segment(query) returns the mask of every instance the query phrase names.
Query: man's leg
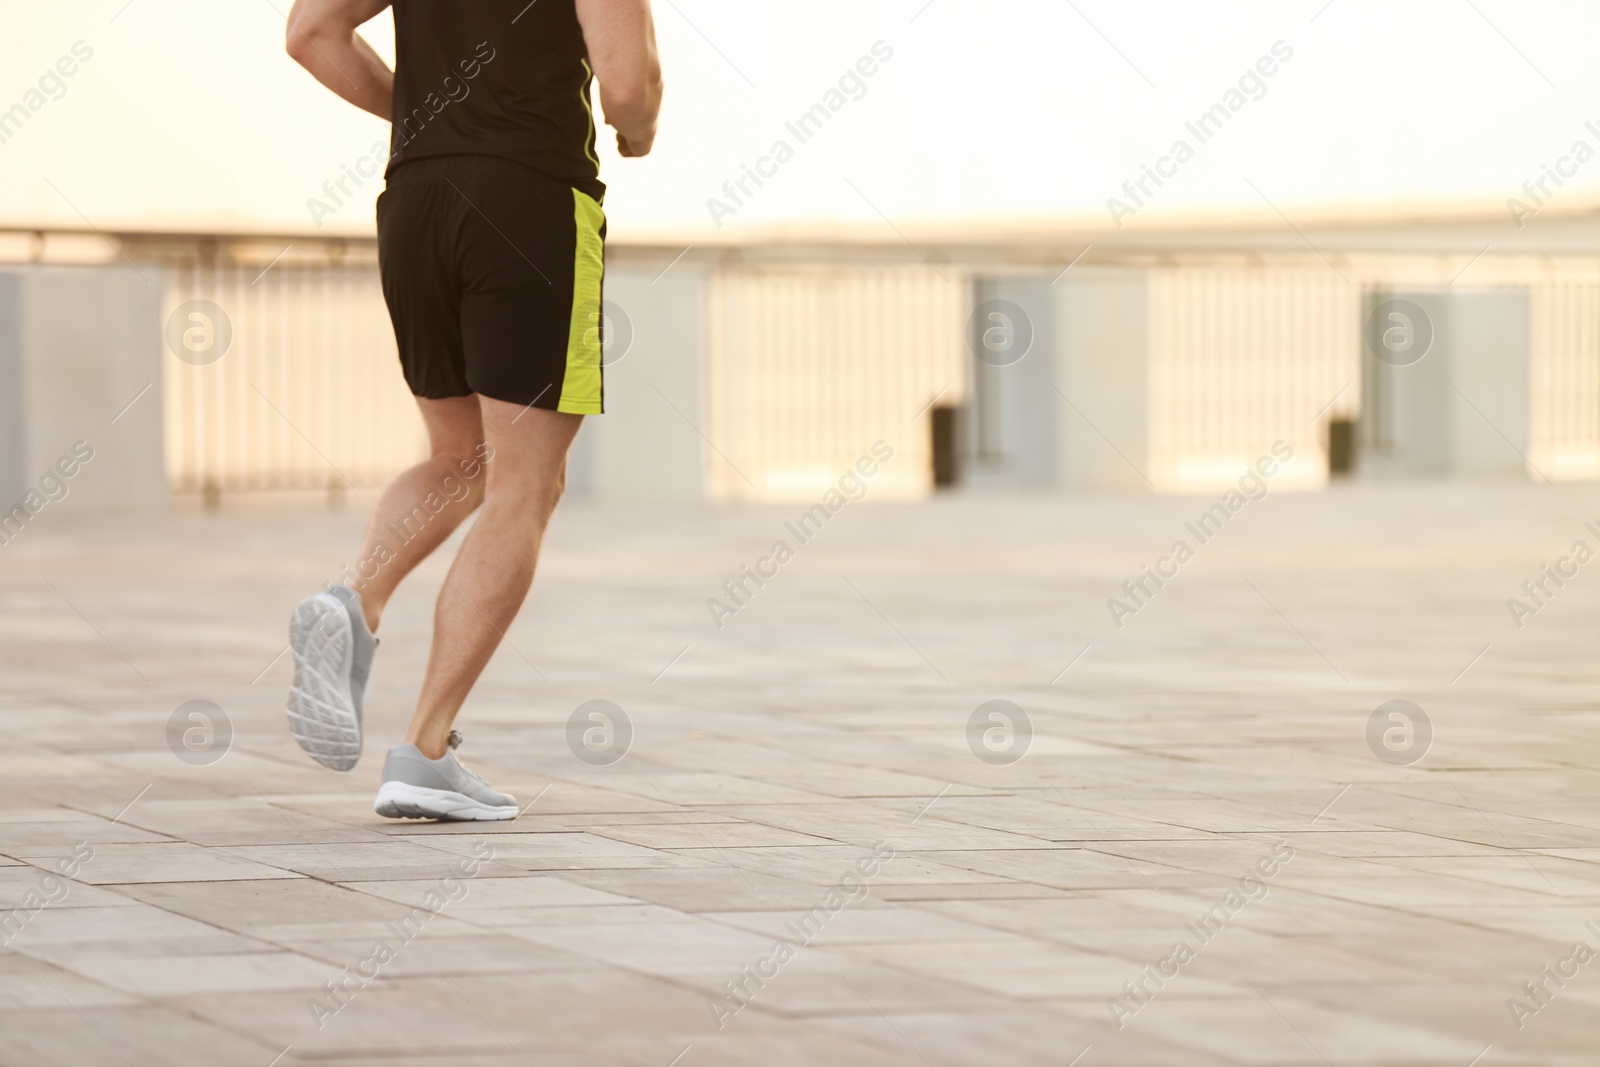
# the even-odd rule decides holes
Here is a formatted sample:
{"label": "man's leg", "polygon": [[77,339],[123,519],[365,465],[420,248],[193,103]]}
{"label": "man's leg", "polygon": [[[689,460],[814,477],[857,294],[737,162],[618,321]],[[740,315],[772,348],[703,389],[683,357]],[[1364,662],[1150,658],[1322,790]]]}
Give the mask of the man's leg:
{"label": "man's leg", "polygon": [[481,503],[489,464],[482,463],[484,435],[481,411],[476,395],[444,399],[416,398],[430,441],[430,457],[397,477],[383,493],[370,521],[360,556],[352,570],[355,580],[350,583],[361,595],[361,606],[370,630],[376,631],[387,603],[402,579],[442,544]]}
{"label": "man's leg", "polygon": [[481,512],[452,565],[436,605],[433,640],[427,670],[407,740],[432,760],[446,753],[451,726],[466,697],[515,618],[531,585],[543,533],[564,489],[568,451],[583,417],[481,398],[482,422],[492,454]]}

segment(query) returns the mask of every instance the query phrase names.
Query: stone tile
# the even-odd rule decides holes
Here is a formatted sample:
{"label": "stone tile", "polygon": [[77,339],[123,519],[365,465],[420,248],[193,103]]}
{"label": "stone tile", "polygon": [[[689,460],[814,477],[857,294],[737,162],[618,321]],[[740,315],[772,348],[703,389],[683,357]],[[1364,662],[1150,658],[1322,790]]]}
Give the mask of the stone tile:
{"label": "stone tile", "polygon": [[493,929],[528,926],[558,926],[593,924],[614,925],[682,921],[693,921],[695,916],[650,904],[625,904],[621,905],[592,905],[581,907],[549,907],[483,908],[461,912],[461,920],[474,926]]}
{"label": "stone tile", "polygon": [[127,898],[113,890],[100,888],[62,877],[52,860],[49,865],[40,867],[21,863],[11,867],[0,868],[0,914],[11,908],[27,909],[27,902],[30,892],[48,901],[47,908],[98,907],[116,906],[128,903]]}
{"label": "stone tile", "polygon": [[[659,848],[650,848],[587,833],[551,833],[529,834],[502,833],[493,838],[494,862],[498,865],[527,871],[601,869],[626,869],[660,867],[687,867],[703,865],[709,861],[690,856],[679,856]],[[438,837],[429,840],[434,848],[461,856],[472,856],[475,843],[464,837]]]}
{"label": "stone tile", "polygon": [[[580,912],[601,906],[630,906],[636,903],[628,897],[587,887],[558,876],[543,874],[525,874],[520,876],[466,881],[467,888],[458,901],[451,901],[450,910],[454,913],[485,910],[502,911],[510,909],[533,910],[558,908]],[[361,882],[353,887],[366,895],[413,906],[420,905],[427,893],[437,890],[439,883],[427,881]]]}
{"label": "stone tile", "polygon": [[[871,848],[836,846],[822,847],[751,847],[723,850],[725,861],[745,872],[766,874],[805,882],[823,888],[835,886],[861,862],[874,859],[875,854]],[[942,862],[939,857],[905,854],[882,860],[870,881],[873,886],[1000,882],[1004,877],[969,870]]]}
{"label": "stone tile", "polygon": [[698,867],[691,869],[659,869],[647,871],[601,870],[567,872],[564,877],[585,886],[687,912],[699,910],[728,910],[738,907],[761,909],[803,910],[815,906],[820,896],[817,886],[743,869]]}
{"label": "stone tile", "polygon": [[825,1020],[831,1028],[873,1040],[887,1049],[912,1050],[926,1061],[972,1066],[997,1063],[1058,1066],[1074,1061],[1163,1065],[1236,1063],[1231,1059],[1209,1056],[1185,1045],[1168,1044],[1148,1038],[1119,1047],[1105,1035],[1081,1024],[1075,1026],[1044,1008],[1029,1009],[1006,1005],[968,1005],[963,1009],[934,1012],[906,1009],[894,1010],[875,1003],[868,1005],[857,999],[857,1011]]}
{"label": "stone tile", "polygon": [[74,909],[46,909],[35,914],[26,927],[11,940],[9,947],[16,951],[31,951],[38,946],[156,941],[173,945],[215,944],[225,946],[216,951],[240,951],[255,946],[247,939],[231,934],[212,925],[143,904],[127,903],[117,907],[82,907]]}
{"label": "stone tile", "polygon": [[[1144,962],[1059,945],[1050,945],[1013,938],[1009,941],[862,945],[836,947],[830,951],[856,960],[888,966],[964,985],[1022,1002],[1074,996],[1102,998],[1115,994],[1125,980],[1136,979]],[[1195,978],[1185,982],[1185,988],[1194,993],[1232,993],[1232,986]]]}
{"label": "stone tile", "polygon": [[64,1001],[83,1009],[94,1007],[122,1007],[138,1005],[140,999],[74,973],[16,953],[0,954],[0,1012],[8,1012],[18,1009],[35,1009],[52,1010],[62,1008]]}
{"label": "stone tile", "polygon": [[1026,882],[993,881],[980,883],[970,882],[938,882],[911,884],[895,884],[875,885],[874,894],[880,899],[888,901],[992,900],[1047,899],[1070,896],[1068,891]]}
{"label": "stone tile", "polygon": [[0,1011],[0,1062],[38,1064],[159,1063],[176,1067],[259,1067],[282,1050],[161,1006],[72,1008],[64,1005],[59,1008]]}
{"label": "stone tile", "polygon": [[874,906],[870,901],[848,906],[830,915],[819,915],[805,924],[806,913],[772,912],[708,912],[703,917],[740,929],[791,942],[803,942],[818,947],[853,944],[916,943],[929,941],[946,942],[967,940],[991,942],[1005,938],[1003,932],[994,928],[954,920],[932,912],[909,908]]}
{"label": "stone tile", "polygon": [[927,1061],[912,1048],[903,1044],[897,1047],[847,1034],[830,1033],[813,1026],[764,1022],[759,1030],[753,1028],[739,1029],[731,1025],[727,1030],[695,1046],[696,1062],[718,1067],[759,1063],[773,1067],[801,1067],[821,1062],[847,1067],[918,1067],[926,1067]]}
{"label": "stone tile", "polygon": [[832,840],[759,824],[740,821],[731,821],[715,824],[684,823],[643,826],[610,826],[595,830],[596,836],[656,849],[692,850],[697,848],[712,849],[763,846],[813,846],[831,844]]}
{"label": "stone tile", "polygon": [[[315,980],[300,987],[315,987],[325,980],[336,979],[345,966],[357,972],[369,958],[378,960],[367,969],[377,969],[384,979],[443,975],[447,976],[554,971],[566,973],[595,968],[591,956],[533,943],[528,939],[503,936],[516,930],[492,934],[480,931],[453,932],[432,920],[414,927],[393,926],[363,938],[284,940],[283,945],[314,962]],[[376,949],[381,943],[393,957],[388,963],[377,958]]]}
{"label": "stone tile", "polygon": [[[735,1024],[711,1011],[711,1004],[742,1017],[747,1013],[738,1009],[740,1000],[749,1000],[749,1012],[805,1020],[841,1013],[850,1014],[864,1010],[863,997],[879,1010],[918,1010],[967,1011],[982,1006],[997,1007],[1006,1005],[1006,999],[962,984],[852,960],[814,946],[803,949],[757,989],[741,971],[711,970],[673,975],[677,983],[698,990],[704,998],[707,1012],[731,1025]],[[741,983],[739,999],[732,998],[729,983]]]}
{"label": "stone tile", "polygon": [[[213,849],[213,853],[258,869],[277,870],[285,877],[308,877],[331,882],[412,880],[422,873],[441,879],[453,873],[460,859],[473,856],[470,844],[457,853],[406,840],[375,841],[236,846]],[[521,869],[494,861],[483,862],[474,879],[519,876]]]}
{"label": "stone tile", "polygon": [[[1186,897],[1182,905],[1165,908],[1146,898],[1138,902],[1122,900],[1101,892],[1077,894],[1059,892],[1052,897],[987,900],[965,898],[943,899],[922,903],[920,909],[971,923],[1018,933],[1039,932],[1071,937],[1085,931],[1113,934],[1119,931],[1142,932],[1169,932],[1204,909],[1203,897],[1195,893],[1190,906]],[[1170,895],[1165,900],[1176,901],[1177,897]]]}
{"label": "stone tile", "polygon": [[771,954],[772,939],[691,917],[686,921],[679,918],[663,922],[567,924],[506,928],[505,934],[601,960],[612,965],[655,976],[669,976],[691,972],[724,971],[734,974],[743,966]]}
{"label": "stone tile", "polygon": [[72,848],[81,842],[94,846],[109,843],[157,842],[172,840],[167,836],[141,829],[125,820],[118,823],[90,814],[62,809],[6,812],[5,822],[0,825],[0,852],[34,855],[41,846],[60,847],[63,842],[71,841],[56,858],[63,858],[72,854]]}
{"label": "stone tile", "polygon": [[[189,882],[155,883],[119,887],[117,893],[173,914],[182,915],[216,927],[244,931],[253,927],[306,923],[330,923],[385,922],[404,911],[395,900],[365,890],[370,883],[359,883],[360,888],[334,885],[308,879],[245,880],[214,884]],[[411,887],[428,883],[392,883]],[[406,889],[404,895],[408,900],[412,890]]]}
{"label": "stone tile", "polygon": [[1094,848],[1031,850],[940,851],[915,854],[919,860],[937,860],[941,867],[961,872],[970,880],[1015,879],[1063,889],[1091,889],[1124,888],[1140,885],[1177,887],[1193,884],[1196,874],[1153,862],[1138,862],[1108,851],[1115,846],[1100,846],[1109,850],[1103,852]]}
{"label": "stone tile", "polygon": [[557,832],[615,827],[628,828],[667,825],[704,825],[722,823],[742,823],[746,821],[727,814],[673,809],[659,812],[577,813],[548,814],[530,811],[518,817],[515,824],[517,830],[523,832]]}
{"label": "stone tile", "polygon": [[[149,882],[253,880],[267,878],[299,878],[299,873],[254,862],[247,858],[179,841],[129,844],[106,844],[95,846],[94,858],[81,865],[74,879],[93,885],[113,885]],[[57,857],[34,848],[21,858],[42,866],[53,864]]]}
{"label": "stone tile", "polygon": [[516,1048],[538,1061],[537,1050],[552,1046],[569,1050],[582,1042],[604,1049],[614,1042],[627,1045],[647,1043],[664,1064],[685,1047],[716,1031],[700,996],[671,984],[628,972],[602,969],[589,971],[388,979],[352,989],[341,1008],[329,1000],[321,1013],[314,1012],[309,994],[271,993],[242,998],[178,998],[172,1003],[208,1021],[265,1041],[293,1042],[299,1056],[309,1061],[348,1058],[387,1061],[389,1057],[495,1056]]}
{"label": "stone tile", "polygon": [[654,775],[642,780],[618,779],[614,788],[644,798],[664,801],[668,806],[712,806],[752,804],[813,803],[817,798],[817,794],[773,783],[722,774],[701,773]]}
{"label": "stone tile", "polygon": [[[1430,1030],[1426,1025],[1390,1023],[1369,1018],[1357,1026],[1357,1015],[1299,1000],[1269,987],[1262,987],[1258,995],[1247,989],[1236,1003],[1158,998],[1127,1023],[1129,1028],[1166,1040],[1186,1044],[1248,1064],[1270,1065],[1292,1060],[1320,1059],[1335,1062],[1368,1062],[1388,1056],[1399,1062],[1468,1062],[1481,1053],[1488,1042],[1479,1043]],[[1221,1011],[1250,1021],[1249,1041],[1221,1033],[1204,1023]]]}
{"label": "stone tile", "polygon": [[304,955],[285,951],[220,953],[201,955],[173,955],[140,951],[139,947],[125,947],[114,950],[86,950],[55,954],[58,965],[111,988],[142,997],[157,998],[206,994],[240,994],[266,991],[315,989],[331,975],[327,966]]}
{"label": "stone tile", "polygon": [[237,799],[180,800],[176,801],[142,800],[123,817],[123,822],[166,836],[206,846],[317,843],[342,843],[384,840],[376,831],[347,825],[275,805],[262,796],[245,796]]}

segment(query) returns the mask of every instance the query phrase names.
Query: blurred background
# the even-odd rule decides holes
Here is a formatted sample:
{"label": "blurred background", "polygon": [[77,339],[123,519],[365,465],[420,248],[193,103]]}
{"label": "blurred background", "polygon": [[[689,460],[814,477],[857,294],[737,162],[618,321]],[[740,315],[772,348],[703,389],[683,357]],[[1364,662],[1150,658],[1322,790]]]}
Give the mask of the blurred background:
{"label": "blurred background", "polygon": [[[573,493],[617,502],[814,500],[877,439],[898,450],[871,492],[889,500],[949,492],[1212,492],[1233,482],[1277,440],[1293,449],[1274,487],[1316,489],[1337,478],[1493,478],[1557,482],[1600,478],[1599,111],[1584,112],[1598,76],[1582,50],[1600,19],[1588,6],[1373,2],[1108,5],[1011,0],[982,12],[960,0],[815,4],[802,13],[713,0],[664,0],[656,14],[670,90],[658,151],[643,162],[603,158],[611,236],[605,326],[608,416],[589,420],[573,459]],[[33,6],[10,0],[0,70],[0,502],[20,501],[78,440],[97,450],[59,509],[162,508],[175,497],[215,508],[239,493],[344,493],[376,487],[421,454],[422,430],[400,377],[377,278],[373,214],[387,125],[334,99],[282,53],[287,0],[85,0]],[[379,52],[393,55],[388,14],[364,28]]]}

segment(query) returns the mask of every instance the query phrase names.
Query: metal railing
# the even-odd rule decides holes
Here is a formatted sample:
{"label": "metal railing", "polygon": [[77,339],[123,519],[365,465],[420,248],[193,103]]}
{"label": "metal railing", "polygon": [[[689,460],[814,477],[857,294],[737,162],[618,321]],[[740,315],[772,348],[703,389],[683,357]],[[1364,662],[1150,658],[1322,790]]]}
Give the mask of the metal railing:
{"label": "metal railing", "polygon": [[[360,488],[379,486],[426,454],[426,438],[415,404],[398,370],[396,347],[374,264],[279,264],[264,272],[254,265],[190,263],[165,267],[164,322],[195,315],[194,328],[213,345],[224,330],[231,334],[227,350],[214,360],[204,351],[192,359],[168,358],[164,375],[167,466],[170,483],[176,491],[228,492],[259,489]],[[203,300],[215,308],[187,306]]]}
{"label": "metal railing", "polygon": [[713,275],[708,293],[707,406],[710,438],[724,444],[706,456],[708,494],[719,500],[816,500],[881,440],[896,453],[872,478],[872,493],[886,497],[919,498],[932,490],[932,439],[924,413],[933,402],[958,406],[967,392],[964,335],[971,285],[957,272],[938,273],[926,266],[819,266],[725,269]]}
{"label": "metal railing", "polygon": [[1161,268],[1151,277],[1149,390],[1151,479],[1160,490],[1196,489],[1233,482],[1261,456],[1264,446],[1281,439],[1293,448],[1295,457],[1274,480],[1276,484],[1319,485],[1327,478],[1324,431],[1328,420],[1357,418],[1360,402],[1360,291],[1323,266]]}
{"label": "metal railing", "polygon": [[[1558,481],[1600,479],[1600,258],[1584,255],[1521,256],[1411,253],[1219,255],[1175,253],[1122,264],[1149,272],[1148,442],[1151,480],[1160,489],[1182,489],[1237,476],[1264,440],[1287,439],[1301,460],[1289,480],[1320,484],[1327,421],[1362,417],[1362,303],[1367,292],[1404,287],[1443,292],[1460,283],[1530,294],[1528,461],[1531,475]],[[3,253],[47,263],[51,246],[74,249],[77,262],[116,262],[121,255],[160,270],[167,318],[191,301],[208,301],[232,337],[221,359],[165,359],[166,459],[173,489],[212,492],[378,486],[423,454],[426,437],[400,373],[371,242],[192,235],[42,235],[13,232]],[[931,491],[931,438],[923,412],[929,404],[960,406],[970,393],[966,335],[974,275],[1005,263],[929,262],[818,247],[799,259],[741,254],[701,263],[706,274],[704,375],[705,435],[720,447],[706,451],[706,494],[720,500],[816,499],[881,438],[897,451],[875,482],[875,493],[911,498]]]}

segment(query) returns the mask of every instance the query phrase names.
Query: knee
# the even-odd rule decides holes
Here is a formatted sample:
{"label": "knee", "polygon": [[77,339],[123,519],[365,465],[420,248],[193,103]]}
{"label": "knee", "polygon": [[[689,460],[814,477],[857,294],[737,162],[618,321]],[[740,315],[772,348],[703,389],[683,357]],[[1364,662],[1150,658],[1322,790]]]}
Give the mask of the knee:
{"label": "knee", "polygon": [[566,487],[566,472],[562,470],[540,477],[534,477],[521,474],[489,478],[486,488],[486,500],[491,504],[536,517],[542,522],[548,518],[564,494]]}
{"label": "knee", "polygon": [[545,481],[541,488],[540,504],[546,517],[554,510],[566,491],[567,481],[565,470],[563,466]]}
{"label": "knee", "polygon": [[468,439],[436,445],[431,450],[432,458],[447,462],[464,476],[475,477],[486,468],[484,457],[487,445],[481,441],[474,442]]}
{"label": "knee", "polygon": [[480,457],[481,451],[472,449],[453,448],[433,451],[433,459],[448,469],[444,479],[447,491],[455,498],[465,497],[475,500],[481,500],[484,490],[487,467]]}

